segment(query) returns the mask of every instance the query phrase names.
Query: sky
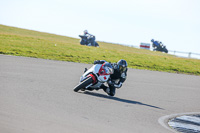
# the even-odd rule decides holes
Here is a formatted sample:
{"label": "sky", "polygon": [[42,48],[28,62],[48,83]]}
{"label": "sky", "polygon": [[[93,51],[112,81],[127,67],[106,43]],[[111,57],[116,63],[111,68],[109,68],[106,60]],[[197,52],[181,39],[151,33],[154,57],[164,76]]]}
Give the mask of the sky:
{"label": "sky", "polygon": [[0,24],[33,30],[67,36],[77,38],[79,34],[82,34],[84,30],[88,29],[88,32],[96,36],[96,40],[134,46],[138,46],[142,43],[151,43],[151,39],[160,41],[166,46],[168,50],[177,51],[199,53],[200,55],[200,0],[0,0]]}

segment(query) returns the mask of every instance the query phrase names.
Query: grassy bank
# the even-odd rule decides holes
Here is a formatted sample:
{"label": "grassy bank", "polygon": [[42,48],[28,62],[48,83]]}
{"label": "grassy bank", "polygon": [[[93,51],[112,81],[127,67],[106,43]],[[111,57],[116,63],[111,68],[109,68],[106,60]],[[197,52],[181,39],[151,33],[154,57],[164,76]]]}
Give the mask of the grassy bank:
{"label": "grassy bank", "polygon": [[192,59],[180,58],[164,53],[138,49],[120,45],[102,42],[98,42],[100,46],[100,48],[83,46],[79,44],[79,39],[72,38],[68,37],[28,30],[12,27],[0,25],[0,54],[3,54],[19,56],[23,56],[39,58],[55,60],[60,60],[65,61],[87,63],[93,63],[94,60],[106,60],[112,62],[116,62],[120,59],[126,59],[130,68],[144,69],[160,71],[172,72],[189,74],[200,75],[200,60],[196,59]]}

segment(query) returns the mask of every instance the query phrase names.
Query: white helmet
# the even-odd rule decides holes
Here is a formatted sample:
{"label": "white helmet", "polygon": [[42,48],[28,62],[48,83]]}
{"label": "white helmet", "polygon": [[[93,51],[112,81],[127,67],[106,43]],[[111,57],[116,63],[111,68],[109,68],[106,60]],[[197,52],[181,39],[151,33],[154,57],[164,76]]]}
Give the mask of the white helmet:
{"label": "white helmet", "polygon": [[89,32],[86,30],[84,30],[84,34],[87,34]]}

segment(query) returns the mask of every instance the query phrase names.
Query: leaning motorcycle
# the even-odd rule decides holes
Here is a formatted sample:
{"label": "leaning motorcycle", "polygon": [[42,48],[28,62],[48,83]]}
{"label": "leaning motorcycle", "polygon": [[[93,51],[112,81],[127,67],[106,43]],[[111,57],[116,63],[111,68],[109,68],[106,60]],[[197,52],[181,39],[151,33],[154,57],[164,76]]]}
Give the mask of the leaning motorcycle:
{"label": "leaning motorcycle", "polygon": [[107,62],[103,63],[105,64],[96,64],[94,65],[89,69],[81,76],[80,81],[78,85],[74,87],[74,91],[77,92],[80,90],[92,90],[96,89],[96,90],[100,89],[100,86],[105,83],[110,79],[110,75],[113,74],[114,70],[111,64]]}
{"label": "leaning motorcycle", "polygon": [[[80,39],[81,37],[80,44],[82,45],[93,46],[92,44],[92,40],[94,39],[90,38],[89,40],[87,36],[79,35]],[[95,47],[99,47],[99,45],[95,40],[95,46],[94,44]]]}
{"label": "leaning motorcycle", "polygon": [[158,46],[155,46],[155,44],[151,45],[154,47],[153,51],[158,51],[168,53],[168,51],[165,45],[162,44]]}

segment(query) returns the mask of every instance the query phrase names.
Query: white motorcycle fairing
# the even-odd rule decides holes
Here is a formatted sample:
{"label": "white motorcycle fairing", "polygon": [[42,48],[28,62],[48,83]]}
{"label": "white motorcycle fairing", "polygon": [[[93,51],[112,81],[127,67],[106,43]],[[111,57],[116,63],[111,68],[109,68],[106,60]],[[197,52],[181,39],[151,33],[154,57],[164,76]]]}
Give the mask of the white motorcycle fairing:
{"label": "white motorcycle fairing", "polygon": [[94,89],[98,90],[101,86],[103,84],[109,80],[110,76],[110,74],[113,74],[114,70],[111,64],[107,62],[106,62],[102,64],[96,64],[94,65],[81,76],[80,81],[78,85],[74,87],[74,91],[77,92],[80,90],[94,90]]}
{"label": "white motorcycle fairing", "polygon": [[100,87],[103,83],[107,82],[110,77],[110,74],[105,74],[105,71],[102,67],[104,66],[101,64],[97,64],[95,65],[94,65],[83,74],[80,79],[80,82],[84,81],[90,74],[94,74],[96,79],[96,83],[90,85],[85,88],[91,87],[90,88],[96,89],[100,88]]}

